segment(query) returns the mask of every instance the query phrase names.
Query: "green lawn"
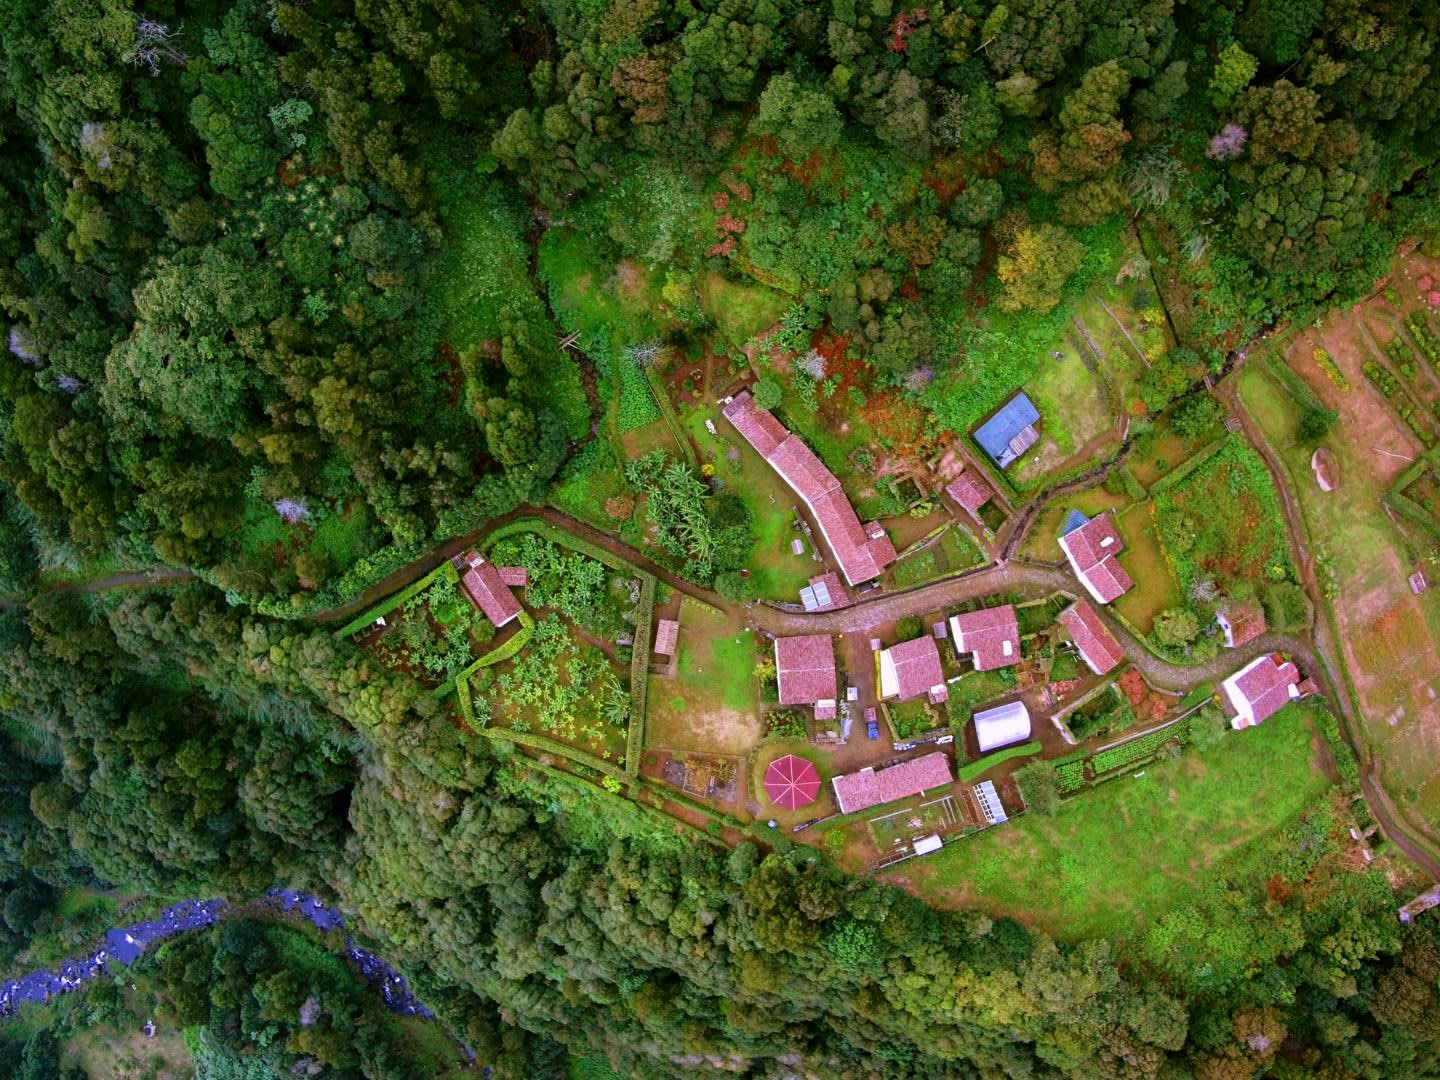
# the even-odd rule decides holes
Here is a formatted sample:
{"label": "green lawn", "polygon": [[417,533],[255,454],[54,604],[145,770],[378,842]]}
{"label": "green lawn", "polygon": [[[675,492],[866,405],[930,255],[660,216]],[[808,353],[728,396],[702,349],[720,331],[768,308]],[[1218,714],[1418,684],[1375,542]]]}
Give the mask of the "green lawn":
{"label": "green lawn", "polygon": [[1086,367],[1068,334],[1053,350],[1062,352],[1064,358],[1057,361],[1047,354],[1035,378],[1026,383],[1025,391],[1041,414],[1040,441],[1013,469],[1012,476],[1017,485],[1028,487],[1042,480],[1088,442],[1112,427],[1114,420],[1104,401],[1101,377]]}
{"label": "green lawn", "polygon": [[1153,502],[1130,505],[1117,516],[1118,527],[1126,546],[1119,558],[1136,585],[1113,603],[1114,609],[1143,633],[1150,633],[1155,615],[1181,602],[1182,594],[1161,541]]}
{"label": "green lawn", "polygon": [[1140,779],[1124,777],[1097,787],[1063,803],[1054,818],[1028,814],[932,856],[906,864],[904,875],[921,896],[1017,917],[1060,937],[1135,938],[1160,915],[1192,903],[1224,875],[1257,890],[1269,867],[1247,862],[1247,849],[1291,824],[1329,789],[1329,782],[1312,764],[1310,707],[1290,706],[1256,729],[1223,735],[1210,749],[1193,749],[1177,760],[1147,765]]}
{"label": "green lawn", "polygon": [[680,646],[674,679],[650,676],[647,695],[646,746],[715,753],[744,754],[757,744],[764,733],[757,707],[756,644],[753,632],[736,628],[727,618],[687,599],[682,605]]}
{"label": "green lawn", "polygon": [[707,273],[696,280],[702,307],[714,320],[718,330],[731,346],[738,348],[752,337],[774,325],[790,305],[790,299],[783,294],[762,285],[745,285],[732,282],[717,273]]}
{"label": "green lawn", "polygon": [[[744,501],[751,517],[755,540],[748,567],[759,596],[768,599],[795,602],[810,578],[824,571],[823,565],[814,561],[808,552],[798,557],[791,552],[791,542],[802,535],[792,527],[792,511],[801,501],[749,444],[713,409],[693,409],[684,418],[685,430],[700,449],[702,461],[714,465],[716,478]],[[715,423],[718,435],[710,435],[703,422],[708,418]],[[730,451],[738,451],[738,460],[731,460]]]}

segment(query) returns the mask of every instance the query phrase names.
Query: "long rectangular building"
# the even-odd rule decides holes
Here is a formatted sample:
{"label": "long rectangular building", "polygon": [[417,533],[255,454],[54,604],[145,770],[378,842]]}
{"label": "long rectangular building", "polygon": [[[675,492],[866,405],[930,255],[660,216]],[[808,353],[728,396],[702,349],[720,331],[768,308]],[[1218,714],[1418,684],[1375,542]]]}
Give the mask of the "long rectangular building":
{"label": "long rectangular building", "polygon": [[840,813],[851,813],[918,794],[954,782],[946,753],[936,751],[880,770],[867,768],[855,773],[833,777],[832,785]]}
{"label": "long rectangular building", "polygon": [[878,521],[862,525],[837,479],[806,444],[782,425],[768,410],[757,407],[749,391],[741,391],[724,407],[723,414],[807,506],[848,584],[854,586],[879,576],[896,558],[896,551]]}

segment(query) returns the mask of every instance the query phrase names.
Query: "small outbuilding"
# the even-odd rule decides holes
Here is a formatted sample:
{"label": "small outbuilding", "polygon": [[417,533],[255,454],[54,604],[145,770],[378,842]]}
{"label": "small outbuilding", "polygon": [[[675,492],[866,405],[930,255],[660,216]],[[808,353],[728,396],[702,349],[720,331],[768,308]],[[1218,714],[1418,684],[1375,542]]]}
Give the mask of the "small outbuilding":
{"label": "small outbuilding", "polygon": [[982,754],[1028,740],[1032,731],[1030,713],[1023,702],[1018,700],[975,713],[973,717],[979,750]]}
{"label": "small outbuilding", "polygon": [[1242,646],[1264,633],[1266,626],[1264,610],[1260,603],[1253,599],[1223,602],[1216,610],[1216,623],[1223,632],[1226,648],[1236,648]]}
{"label": "small outbuilding", "polygon": [[943,842],[937,834],[932,834],[913,841],[912,848],[913,854],[918,856],[928,854],[940,850],[943,846]]}
{"label": "small outbuilding", "polygon": [[1096,675],[1103,675],[1114,669],[1124,657],[1124,653],[1118,641],[1091,604],[1083,599],[1078,599],[1057,616],[1057,621],[1069,634],[1081,659]]}
{"label": "small outbuilding", "polygon": [[973,438],[1000,468],[1006,468],[1038,441],[1039,412],[1025,393],[1021,391],[1004,404],[1000,409],[975,431]]}
{"label": "small outbuilding", "polygon": [[946,486],[944,490],[947,496],[961,508],[972,515],[976,514],[983,506],[991,500],[993,493],[989,485],[975,470],[967,468]]}
{"label": "small outbuilding", "polygon": [[658,622],[653,650],[653,654],[670,657],[675,654],[680,626],[677,620],[661,618]]}
{"label": "small outbuilding", "polygon": [[1231,727],[1238,730],[1258,725],[1278,711],[1289,702],[1302,696],[1300,675],[1295,665],[1275,654],[1267,654],[1257,658],[1221,682],[1222,695],[1228,711],[1232,715]]}

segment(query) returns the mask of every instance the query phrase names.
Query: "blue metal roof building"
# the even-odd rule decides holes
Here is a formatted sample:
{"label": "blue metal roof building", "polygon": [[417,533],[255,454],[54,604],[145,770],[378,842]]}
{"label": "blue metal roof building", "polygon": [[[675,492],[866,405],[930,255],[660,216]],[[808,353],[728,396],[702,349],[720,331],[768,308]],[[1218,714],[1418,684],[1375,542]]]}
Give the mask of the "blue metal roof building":
{"label": "blue metal roof building", "polygon": [[974,432],[974,439],[1000,468],[1006,468],[1038,440],[1038,431],[1035,426],[1040,417],[1038,411],[1025,393],[1020,391]]}

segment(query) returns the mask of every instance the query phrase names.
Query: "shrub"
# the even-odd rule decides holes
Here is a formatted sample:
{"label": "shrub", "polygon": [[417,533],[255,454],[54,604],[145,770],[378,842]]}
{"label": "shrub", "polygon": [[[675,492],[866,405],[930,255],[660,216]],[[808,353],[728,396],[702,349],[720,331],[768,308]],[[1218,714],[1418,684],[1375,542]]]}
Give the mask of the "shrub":
{"label": "shrub", "polygon": [[899,620],[896,625],[896,633],[899,641],[908,641],[920,637],[924,630],[923,624],[919,616],[909,615]]}
{"label": "shrub", "polygon": [[1060,805],[1061,788],[1060,779],[1053,765],[1045,761],[1037,761],[1023,767],[1014,774],[1014,778],[1029,809],[1043,816],[1052,816]]}

